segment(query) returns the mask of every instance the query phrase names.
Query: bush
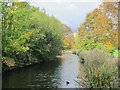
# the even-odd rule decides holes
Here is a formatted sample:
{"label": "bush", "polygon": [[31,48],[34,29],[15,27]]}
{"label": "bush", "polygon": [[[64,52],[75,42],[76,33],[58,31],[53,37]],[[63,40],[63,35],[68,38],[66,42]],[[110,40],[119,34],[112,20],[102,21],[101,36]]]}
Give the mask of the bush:
{"label": "bush", "polygon": [[96,42],[94,38],[90,38],[85,37],[81,38],[80,37],[79,43],[78,41],[77,48],[80,50],[91,50],[95,48],[100,49],[102,48],[102,43]]}
{"label": "bush", "polygon": [[[49,16],[44,12],[40,10],[37,7],[31,6],[26,2],[12,2],[12,6],[8,6],[6,5],[10,2],[5,2],[3,3],[2,4],[2,24],[3,22],[2,31],[2,37],[3,35],[2,42],[2,56],[6,58],[5,59],[4,61],[1,61],[6,64],[8,66],[12,65],[11,62],[12,59],[14,59],[14,61],[17,65],[18,66],[22,64],[22,65],[33,64],[37,62],[41,62],[41,60],[49,60],[55,58],[56,55],[59,54],[62,49],[62,44],[63,44],[62,40],[63,36],[63,32],[62,23],[53,16]],[[16,9],[13,7],[17,7]],[[11,12],[13,13],[10,13]]]}
{"label": "bush", "polygon": [[92,88],[111,88],[115,87],[113,88],[117,87],[118,84],[117,79],[118,75],[117,64],[117,59],[110,56],[111,55],[106,54],[104,50],[97,50],[95,49],[93,50],[79,53],[81,54],[78,54],[85,58],[85,62],[86,63],[82,64],[80,76],[80,85],[83,85],[83,87]]}

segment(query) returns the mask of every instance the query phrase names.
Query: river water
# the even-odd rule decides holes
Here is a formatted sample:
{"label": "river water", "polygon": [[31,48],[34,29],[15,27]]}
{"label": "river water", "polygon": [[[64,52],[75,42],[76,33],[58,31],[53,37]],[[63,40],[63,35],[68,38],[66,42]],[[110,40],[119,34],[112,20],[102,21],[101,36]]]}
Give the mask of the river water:
{"label": "river water", "polygon": [[[80,85],[74,81],[78,79],[78,76],[80,72],[80,63],[77,56],[73,54],[64,54],[58,58],[60,58],[60,59],[43,63],[41,64],[29,67],[18,69],[14,71],[6,72],[8,73],[3,74],[3,88],[35,88],[33,87],[42,88],[80,88]],[[69,83],[67,86],[66,82],[70,82]]]}

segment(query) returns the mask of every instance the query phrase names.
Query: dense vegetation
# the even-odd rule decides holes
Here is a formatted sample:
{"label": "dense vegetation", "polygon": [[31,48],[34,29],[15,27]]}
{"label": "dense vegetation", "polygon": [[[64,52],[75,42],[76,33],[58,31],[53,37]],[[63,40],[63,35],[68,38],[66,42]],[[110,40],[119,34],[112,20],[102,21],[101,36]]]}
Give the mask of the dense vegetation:
{"label": "dense vegetation", "polygon": [[81,64],[80,77],[79,75],[80,79],[79,81],[80,85],[82,85],[83,87],[90,88],[117,88],[118,86],[119,81],[118,80],[118,69],[117,62],[118,64],[117,58],[113,58],[110,54],[109,56],[108,53],[106,53],[104,49],[99,50],[97,49],[92,49],[94,50],[86,51],[81,51],[79,54],[80,60],[82,59],[86,60],[85,61],[84,65],[82,62]]}
{"label": "dense vegetation", "polygon": [[28,3],[24,2],[13,2],[7,3],[9,2],[4,2],[2,5],[2,36],[3,34],[2,43],[2,53],[3,71],[5,66],[9,68],[14,66],[18,66],[20,67],[22,66],[40,62],[43,60],[52,60],[57,55],[61,52],[63,45],[62,46],[63,30],[62,23],[58,20],[55,17],[46,15],[45,11],[40,10],[36,7],[30,6]]}
{"label": "dense vegetation", "polygon": [[103,2],[100,6],[91,12],[87,15],[86,20],[83,24],[81,24],[78,30],[76,37],[76,43],[77,53],[82,63],[85,63],[83,64],[82,64],[80,77],[80,85],[83,85],[83,87],[92,88],[116,88],[118,85],[118,59],[119,55],[118,54],[120,46],[119,47],[118,40],[119,36],[118,35],[118,21],[117,23],[118,17],[118,3],[116,2]]}

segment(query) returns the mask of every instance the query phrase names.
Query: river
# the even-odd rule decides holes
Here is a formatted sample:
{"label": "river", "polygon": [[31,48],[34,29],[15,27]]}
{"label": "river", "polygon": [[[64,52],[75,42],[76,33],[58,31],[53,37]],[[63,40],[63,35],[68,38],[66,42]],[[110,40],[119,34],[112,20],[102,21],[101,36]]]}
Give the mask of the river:
{"label": "river", "polygon": [[[80,72],[80,63],[77,56],[73,54],[64,54],[58,58],[60,58],[60,59],[52,61],[47,62],[40,64],[29,67],[27,67],[19,69],[5,73],[2,78],[3,78],[3,85],[2,83],[3,88],[35,88],[33,87],[42,88],[80,88],[80,85],[74,81],[78,79],[78,76]],[[66,82],[70,82],[69,83],[67,86]]]}

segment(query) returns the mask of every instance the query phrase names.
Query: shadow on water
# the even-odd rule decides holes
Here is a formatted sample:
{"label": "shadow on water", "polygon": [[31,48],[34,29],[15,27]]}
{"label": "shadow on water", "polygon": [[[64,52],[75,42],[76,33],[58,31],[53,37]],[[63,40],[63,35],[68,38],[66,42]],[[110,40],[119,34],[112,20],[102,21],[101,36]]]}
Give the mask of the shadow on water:
{"label": "shadow on water", "polygon": [[[80,66],[79,61],[77,56],[72,54],[63,54],[60,59],[43,63],[38,65],[33,66],[16,70],[17,71],[13,71],[3,74],[3,88],[27,88],[31,87],[48,88],[76,88],[80,86],[73,80],[76,80],[80,70],[79,71]],[[66,82],[69,82],[69,84],[66,84]]]}

